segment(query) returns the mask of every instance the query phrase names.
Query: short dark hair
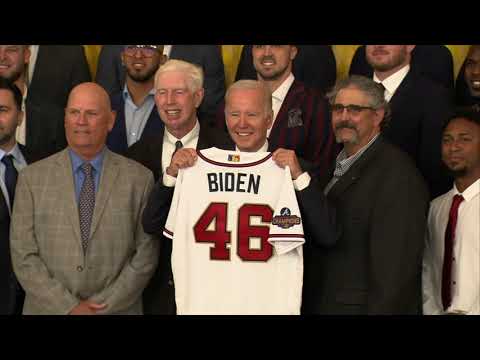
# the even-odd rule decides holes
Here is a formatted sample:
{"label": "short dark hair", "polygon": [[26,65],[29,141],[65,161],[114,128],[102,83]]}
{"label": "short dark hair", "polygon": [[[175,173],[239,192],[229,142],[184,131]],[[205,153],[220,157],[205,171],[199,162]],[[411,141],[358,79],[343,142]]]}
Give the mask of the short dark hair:
{"label": "short dark hair", "polygon": [[14,82],[11,81],[2,77],[0,77],[0,89],[3,89],[11,92],[13,96],[17,109],[20,111],[22,110],[22,104],[23,96],[21,92]]}
{"label": "short dark hair", "polygon": [[472,122],[480,126],[480,106],[476,105],[472,105],[474,106],[460,107],[457,108],[452,116],[448,118],[443,127],[442,132],[444,132],[449,123],[456,119],[464,119],[468,121]]}

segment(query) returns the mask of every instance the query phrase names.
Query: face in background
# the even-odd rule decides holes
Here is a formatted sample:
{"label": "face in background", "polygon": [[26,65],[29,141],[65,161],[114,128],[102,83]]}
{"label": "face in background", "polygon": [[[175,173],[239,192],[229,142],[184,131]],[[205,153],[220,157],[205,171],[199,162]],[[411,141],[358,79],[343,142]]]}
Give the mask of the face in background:
{"label": "face in background", "polygon": [[272,125],[272,119],[273,115],[271,109],[267,110],[262,89],[249,89],[239,88],[231,90],[226,100],[225,111],[227,128],[232,139],[238,147],[240,151],[251,152],[258,151],[265,143],[267,136],[267,131]]}
{"label": "face in background", "polygon": [[196,112],[203,99],[204,93],[203,88],[197,90],[193,90],[193,85],[187,73],[180,71],[168,71],[157,75],[155,101],[160,116],[168,130],[175,135],[175,133],[188,133],[195,125],[197,120]]}
{"label": "face in background", "polygon": [[80,155],[89,158],[95,157],[104,147],[108,133],[113,127],[115,119],[115,113],[111,109],[109,97],[105,90],[98,85],[93,83],[84,83],[77,86],[71,91],[65,111],[65,128],[67,141],[70,147]]}
{"label": "face in background", "polygon": [[269,81],[282,80],[290,74],[292,70],[292,63],[297,53],[297,47],[290,45],[252,45],[252,53],[254,66],[261,80]]}
{"label": "face in background", "polygon": [[382,72],[395,71],[410,63],[411,53],[415,46],[413,45],[366,45],[366,55],[367,61],[375,71]]}
{"label": "face in background", "polygon": [[470,47],[469,52],[465,61],[465,80],[469,89],[471,96],[476,97],[480,97],[480,45]]}
{"label": "face in background", "polygon": [[128,76],[133,80],[137,82],[145,82],[153,80],[154,76],[160,65],[164,63],[166,58],[163,54],[163,46],[158,46],[158,48],[149,47],[148,45],[143,45],[146,47],[137,47],[133,45],[128,45],[122,53],[122,61],[125,67]]}
{"label": "face in background", "polygon": [[14,98],[13,92],[5,89],[0,89],[0,147],[4,150],[10,150],[14,146],[15,142],[15,136],[17,127],[20,125],[23,118],[23,112],[17,108]]}
{"label": "face in background", "polygon": [[[337,142],[356,149],[362,147],[368,143],[374,136],[380,132],[380,124],[384,115],[384,109],[375,110],[370,108],[370,99],[364,92],[354,87],[348,87],[339,91],[332,107],[332,126]],[[354,110],[342,109],[336,109],[334,105],[341,105],[346,106],[351,105],[355,105]]]}
{"label": "face in background", "polygon": [[442,139],[442,160],[451,172],[454,177],[460,177],[474,173],[480,174],[480,125],[468,120],[462,118],[458,118],[451,121],[447,126],[444,131]]}
{"label": "face in background", "polygon": [[23,45],[0,45],[0,76],[14,82],[18,80],[25,73],[27,64],[28,64],[30,57],[30,51],[28,47]]}

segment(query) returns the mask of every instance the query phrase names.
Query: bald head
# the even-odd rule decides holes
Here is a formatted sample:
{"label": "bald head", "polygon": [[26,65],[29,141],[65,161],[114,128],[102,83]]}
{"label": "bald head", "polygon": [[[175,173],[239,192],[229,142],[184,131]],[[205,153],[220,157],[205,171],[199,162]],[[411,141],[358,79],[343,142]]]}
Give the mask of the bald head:
{"label": "bald head", "polygon": [[86,82],[78,85],[73,88],[70,93],[68,99],[67,107],[73,97],[78,96],[86,97],[90,97],[98,101],[99,106],[105,106],[105,108],[111,110],[111,103],[110,98],[108,94],[104,88],[97,84],[92,82]]}
{"label": "bald head", "polygon": [[111,109],[110,99],[106,91],[100,86],[94,83],[82,83],[73,88],[69,96],[67,106],[65,110],[65,128],[67,140],[70,148],[83,158],[89,160],[93,158],[104,148],[108,133],[113,127],[116,114]]}

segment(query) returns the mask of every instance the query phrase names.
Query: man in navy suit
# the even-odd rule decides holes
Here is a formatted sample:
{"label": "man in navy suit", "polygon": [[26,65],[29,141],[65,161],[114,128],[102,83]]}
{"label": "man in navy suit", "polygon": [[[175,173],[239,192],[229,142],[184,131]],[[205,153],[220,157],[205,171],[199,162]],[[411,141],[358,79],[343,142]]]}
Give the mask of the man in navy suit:
{"label": "man in navy suit", "polygon": [[[201,122],[205,119],[209,119],[215,116],[215,112],[222,100],[225,94],[225,76],[223,62],[220,47],[216,45],[164,45],[163,53],[170,59],[176,59],[186,61],[197,65],[201,67],[204,73],[204,79],[205,97],[199,109],[198,115]],[[122,64],[120,55],[125,45],[103,45],[99,57],[96,78],[96,82],[105,88],[110,95],[122,89],[125,82],[125,69]]]}
{"label": "man in navy suit", "polygon": [[165,57],[163,54],[163,45],[126,45],[121,55],[121,58],[126,70],[126,75],[125,84],[121,90],[111,96],[112,108],[117,114],[114,126],[107,138],[107,145],[109,149],[120,154],[125,154],[128,148],[145,136],[158,134],[163,128],[163,123],[160,118],[156,108],[154,98],[155,94],[154,83],[155,74],[158,69],[165,61]]}
{"label": "man in navy suit", "polygon": [[[22,95],[21,104],[24,115],[21,125],[17,128],[16,135],[17,142],[28,147],[30,153],[45,157],[61,150],[66,146],[66,141],[64,127],[64,107],[45,97],[38,96],[39,92],[41,93],[39,83],[42,78],[47,82],[47,78],[54,83],[53,88],[57,86],[58,81],[53,78],[46,76],[40,77],[38,67],[34,73],[35,87],[32,82],[29,86],[27,79],[27,71],[29,66],[31,53],[28,45],[0,45],[0,77],[15,83]],[[39,52],[39,64],[36,65],[41,65],[41,58]],[[41,88],[46,92],[45,88]]]}
{"label": "man in navy suit", "polygon": [[[297,47],[293,45],[252,45],[252,57],[258,80],[265,83],[272,93],[273,113],[273,125],[267,134],[268,140],[268,151],[273,151],[279,148],[294,150],[298,157],[310,163],[307,168],[313,176],[324,176],[328,173],[336,154],[336,148],[332,131],[329,122],[329,112],[324,96],[317,88],[309,87],[297,80],[292,72],[293,62],[297,54]],[[224,106],[220,106],[217,112],[216,126],[222,129],[226,129],[225,120]]]}
{"label": "man in navy suit", "polygon": [[432,199],[444,193],[450,189],[452,180],[449,176],[441,161],[441,142],[443,125],[453,112],[453,100],[449,90],[426,77],[411,65],[412,52],[416,45],[366,45],[366,52],[367,60],[374,70],[373,77],[374,81],[382,84],[385,90],[384,95],[391,108],[392,118],[389,127],[385,129],[384,136],[391,142],[409,154],[427,182]]}
{"label": "man in navy suit", "polygon": [[16,183],[16,179],[18,172],[28,164],[32,159],[26,151],[25,147],[16,142],[15,135],[17,128],[21,123],[24,115],[21,109],[22,105],[22,95],[18,87],[8,80],[0,77],[0,315],[21,314],[23,305],[24,293],[16,279],[12,267],[10,252],[9,230]]}

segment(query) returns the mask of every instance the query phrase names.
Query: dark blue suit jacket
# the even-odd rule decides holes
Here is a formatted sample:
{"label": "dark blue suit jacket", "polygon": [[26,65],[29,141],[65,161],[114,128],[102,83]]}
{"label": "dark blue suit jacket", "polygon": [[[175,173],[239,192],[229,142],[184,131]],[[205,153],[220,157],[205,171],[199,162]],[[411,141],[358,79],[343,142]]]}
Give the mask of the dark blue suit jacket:
{"label": "dark blue suit jacket", "polygon": [[[128,148],[125,118],[125,103],[122,92],[119,92],[111,96],[112,109],[117,112],[116,119],[112,130],[107,137],[107,145],[110,150],[123,155],[125,154]],[[154,135],[159,133],[163,133],[164,125],[158,113],[156,105],[152,110],[142,133],[141,138],[142,139],[146,136]]]}

